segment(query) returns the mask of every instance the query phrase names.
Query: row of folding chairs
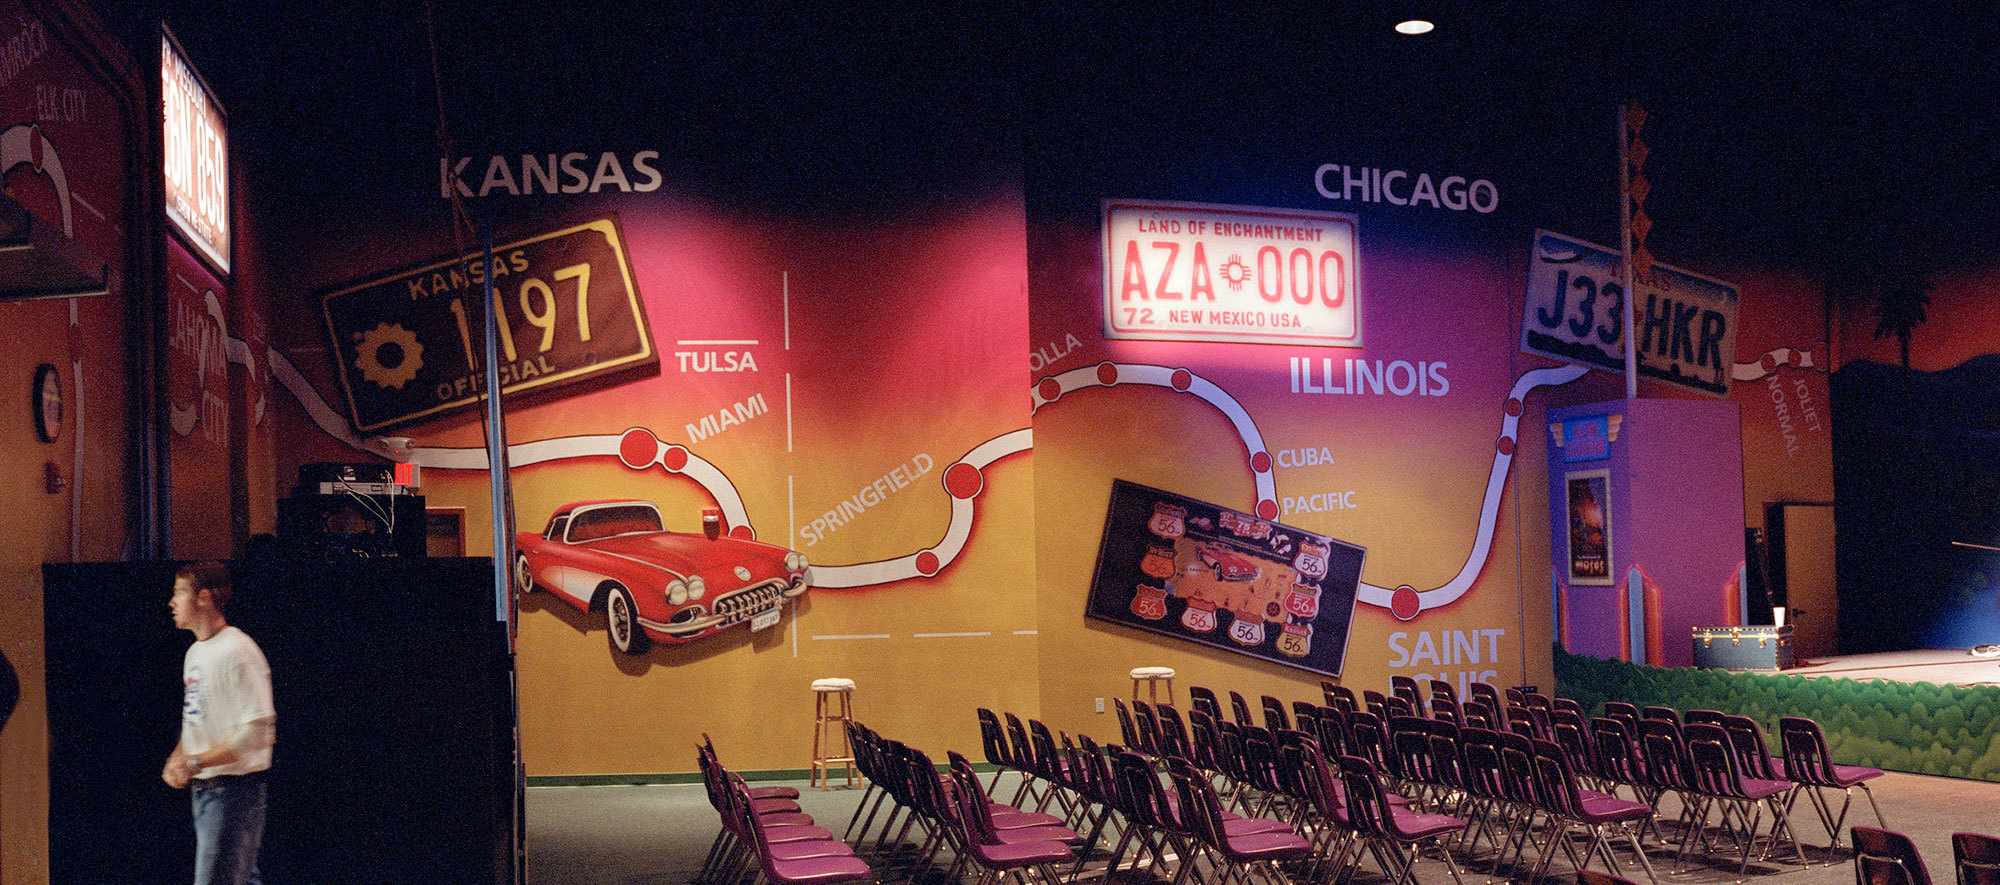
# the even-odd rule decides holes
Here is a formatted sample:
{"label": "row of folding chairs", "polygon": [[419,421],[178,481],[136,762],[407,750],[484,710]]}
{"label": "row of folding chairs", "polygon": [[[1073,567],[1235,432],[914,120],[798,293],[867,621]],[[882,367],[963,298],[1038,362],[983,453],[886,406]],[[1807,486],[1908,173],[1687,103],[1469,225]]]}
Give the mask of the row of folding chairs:
{"label": "row of folding chairs", "polygon": [[[1573,766],[1569,754],[1553,742],[1515,733],[1413,716],[1392,716],[1388,722],[1365,710],[1346,712],[1329,706],[1315,717],[1321,740],[1326,746],[1343,746],[1348,754],[1370,760],[1388,774],[1388,782],[1419,811],[1447,814],[1467,821],[1464,831],[1450,842],[1452,848],[1469,859],[1481,856],[1480,841],[1485,840],[1493,869],[1522,869],[1531,845],[1537,850],[1530,878],[1545,873],[1560,849],[1573,867],[1580,870],[1599,857],[1610,870],[1619,867],[1609,848],[1621,835],[1650,879],[1653,874],[1639,838],[1653,814],[1651,805],[1590,789]],[[1577,852],[1574,837],[1583,838],[1583,851]]]}
{"label": "row of folding chairs", "polygon": [[801,809],[795,788],[780,786],[750,787],[739,775],[722,767],[706,734],[696,753],[708,797],[721,819],[721,829],[694,881],[704,883],[737,883],[754,873],[772,885],[828,885],[873,879],[873,870],[843,841],[836,839]]}
{"label": "row of folding chairs", "polygon": [[883,881],[912,880],[933,869],[948,852],[951,860],[944,879],[955,882],[968,867],[978,871],[977,885],[989,885],[1009,877],[1026,885],[1031,874],[1047,885],[1061,881],[1054,868],[1072,857],[1072,846],[1082,842],[1082,837],[1056,816],[991,800],[968,759],[955,751],[948,753],[948,767],[942,775],[931,757],[923,751],[882,736],[855,720],[846,725],[858,767],[869,783],[843,836],[859,851],[865,848],[872,830],[875,834],[872,855],[882,860]]}
{"label": "row of folding chairs", "polygon": [[[1644,865],[1643,850],[1628,823],[1651,819],[1651,806],[1583,789],[1560,748],[1545,740],[1538,746],[1517,735],[1478,730],[1489,739],[1473,742],[1471,767],[1463,763],[1455,725],[1437,722],[1442,749],[1431,749],[1430,720],[1398,715],[1396,738],[1374,713],[1330,707],[1299,710],[1292,721],[1314,730],[1272,729],[1214,717],[1202,706],[1188,711],[1185,725],[1174,707],[1137,702],[1129,710],[1119,703],[1121,727],[1142,758],[1154,758],[1171,770],[1184,762],[1220,782],[1225,805],[1248,816],[1288,819],[1300,835],[1337,831],[1361,842],[1391,878],[1406,879],[1427,846],[1449,862],[1445,847],[1461,840],[1472,850],[1481,836],[1490,840],[1496,867],[1521,863],[1535,833],[1536,867],[1544,870],[1560,849],[1579,867],[1596,855],[1616,869],[1606,843],[1613,834],[1623,832]],[[1351,819],[1345,812],[1343,780],[1350,775],[1380,786],[1366,795],[1380,794],[1390,810]],[[1314,776],[1306,758],[1341,760],[1341,779]],[[1333,782],[1327,799],[1314,797],[1310,785]],[[1503,770],[1500,743],[1505,741],[1514,764]],[[1581,855],[1569,844],[1572,833],[1585,838]],[[1458,774],[1469,771],[1485,778],[1468,785]],[[1466,838],[1467,817],[1477,821],[1479,830]],[[1358,807],[1373,810],[1377,803],[1363,800]]]}
{"label": "row of folding chairs", "polygon": [[[1684,715],[1664,706],[1635,709],[1629,703],[1606,703],[1606,715],[1592,720],[1587,730],[1577,730],[1573,723],[1560,723],[1558,739],[1579,754],[1596,761],[1594,774],[1608,783],[1624,784],[1656,804],[1662,795],[1676,794],[1684,798],[1682,820],[1685,828],[1704,808],[1736,806],[1769,808],[1773,818],[1768,847],[1774,848],[1780,831],[1791,840],[1801,863],[1806,864],[1802,844],[1783,814],[1804,794],[1830,837],[1829,853],[1839,850],[1840,834],[1858,788],[1866,798],[1879,826],[1885,822],[1867,781],[1882,775],[1881,769],[1835,764],[1819,723],[1807,717],[1784,717],[1779,721],[1780,754],[1771,753],[1762,727],[1750,717],[1710,710],[1690,710]],[[1842,793],[1836,810],[1826,794],[1831,789]]]}
{"label": "row of folding chairs", "polygon": [[[1360,691],[1329,681],[1321,681],[1324,706],[1349,711],[1365,710],[1385,719],[1399,715],[1413,715],[1444,719],[1480,727],[1506,727],[1505,712],[1514,707],[1545,713],[1565,707],[1583,713],[1574,701],[1517,688],[1498,689],[1488,683],[1472,683],[1470,697],[1462,701],[1452,683],[1431,679],[1428,699],[1421,696],[1417,680],[1406,676],[1393,676],[1390,694],[1369,690]],[[1228,717],[1240,725],[1260,724],[1275,731],[1290,727],[1293,720],[1319,705],[1295,700],[1289,705],[1270,695],[1261,696],[1257,713],[1239,692],[1228,691]],[[1225,718],[1220,696],[1205,686],[1190,687],[1190,710],[1202,710],[1217,720]]]}
{"label": "row of folding chairs", "polygon": [[[1033,796],[1040,790],[1075,808],[1094,845],[1101,835],[1106,848],[1105,871],[1129,867],[1176,880],[1247,881],[1253,874],[1278,883],[1292,881],[1289,870],[1306,871],[1315,882],[1342,876],[1369,855],[1397,882],[1407,882],[1426,846],[1451,865],[1438,840],[1464,827],[1459,819],[1417,811],[1389,792],[1375,763],[1351,756],[1330,764],[1312,737],[1293,732],[1302,742],[1288,749],[1281,785],[1275,746],[1266,741],[1243,747],[1232,731],[1219,751],[1201,754],[1202,761],[1115,745],[1100,746],[1086,735],[1060,735],[1060,749],[1031,758],[1056,743],[1038,723],[1000,725],[1000,716],[981,710],[980,719],[990,758],[1004,769],[1023,773],[1016,795]],[[1209,718],[1204,711],[1190,711],[1201,741],[1208,744]],[[1256,759],[1225,773],[1214,768],[1217,759]],[[1009,733],[1031,735],[1029,742],[1018,746],[1006,739]],[[1083,870],[1081,857],[1071,875]]]}
{"label": "row of folding chairs", "polygon": [[[1852,829],[1856,849],[1854,859],[1857,885],[1932,885],[1929,873],[1916,847],[1906,834],[1886,829],[1857,826]],[[1952,837],[1956,885],[2000,885],[2000,836],[1957,831]]]}
{"label": "row of folding chairs", "polygon": [[[1401,715],[1423,716],[1459,725],[1503,730],[1560,743],[1586,781],[1604,791],[1624,782],[1657,806],[1659,795],[1682,793],[1658,782],[1675,780],[1673,768],[1650,780],[1643,760],[1604,760],[1594,745],[1595,728],[1576,701],[1519,688],[1498,689],[1487,683],[1471,683],[1469,697],[1461,700],[1452,683],[1431,679],[1428,699],[1420,697],[1418,681],[1408,676],[1392,676],[1389,695],[1366,690],[1359,693],[1330,681],[1321,681],[1327,707],[1351,712],[1364,709],[1386,721]],[[1858,789],[1868,801],[1879,825],[1884,820],[1867,781],[1883,774],[1879,769],[1834,763],[1820,725],[1806,717],[1786,717],[1779,722],[1782,756],[1769,753],[1762,728],[1750,718],[1713,711],[1691,710],[1687,719],[1722,726],[1743,779],[1781,782],[1779,803],[1788,808],[1803,793],[1830,837],[1829,851],[1838,851],[1842,829]],[[1642,720],[1657,719],[1679,724],[1680,714],[1671,707],[1635,705],[1616,701],[1604,704],[1604,715],[1627,726],[1627,746],[1643,749]],[[1286,706],[1273,697],[1261,698],[1265,727],[1285,728]],[[1309,731],[1315,705],[1293,701],[1290,712],[1300,728]],[[1249,724],[1249,707],[1236,692],[1229,692],[1232,712],[1238,724]],[[1219,710],[1213,691],[1195,686],[1190,692],[1198,709],[1207,697],[1210,709]],[[1749,800],[1733,789],[1723,797],[1696,804],[1743,804]],[[1725,773],[1714,772],[1717,787],[1728,783]],[[1750,791],[1770,789],[1768,784],[1745,784]],[[1141,710],[1135,725],[1143,731],[1146,720]],[[1840,792],[1837,809],[1827,794]],[[1692,759],[1684,769],[1692,776]],[[1555,728],[1566,721],[1570,729]]]}
{"label": "row of folding chairs", "polygon": [[[1462,704],[1449,682],[1433,681],[1428,702],[1418,696],[1415,680],[1397,676],[1390,695],[1354,691],[1330,682],[1322,683],[1325,705],[1294,702],[1289,708],[1271,696],[1260,698],[1264,728],[1276,732],[1294,725],[1343,752],[1349,748],[1378,762],[1398,787],[1405,785],[1403,768],[1424,764],[1407,752],[1394,752],[1391,730],[1452,732],[1462,727],[1492,730],[1556,744],[1570,768],[1591,792],[1612,796],[1622,788],[1654,810],[1667,795],[1681,799],[1676,868],[1699,851],[1712,854],[1726,840],[1741,872],[1758,845],[1769,858],[1786,842],[1802,866],[1806,855],[1788,816],[1797,795],[1805,793],[1838,848],[1838,836],[1857,789],[1863,790],[1880,823],[1881,813],[1865,783],[1880,770],[1833,763],[1818,724],[1799,716],[1781,722],[1784,756],[1774,756],[1766,749],[1761,728],[1748,718],[1709,711],[1691,711],[1695,741],[1681,731],[1678,712],[1664,707],[1639,708],[1613,701],[1605,710],[1615,725],[1587,721],[1575,701],[1517,689],[1499,690],[1481,683]],[[1155,756],[1201,757],[1204,747],[1189,737],[1194,730],[1172,706],[1135,701],[1129,712],[1120,701],[1119,720],[1127,743]],[[1206,718],[1228,730],[1248,728],[1253,719],[1249,705],[1239,693],[1229,692],[1231,720],[1221,718],[1221,704],[1213,691],[1196,685],[1187,719]],[[1464,795],[1448,784],[1424,784],[1419,777],[1409,782],[1418,793]],[[1822,793],[1829,787],[1844,795],[1837,811]],[[1231,760],[1221,759],[1209,767],[1220,771]],[[1644,828],[1660,833],[1649,814]],[[1498,716],[1489,711],[1495,702],[1505,704]],[[1787,757],[1798,773],[1787,777]],[[1649,739],[1655,761],[1647,762]]]}

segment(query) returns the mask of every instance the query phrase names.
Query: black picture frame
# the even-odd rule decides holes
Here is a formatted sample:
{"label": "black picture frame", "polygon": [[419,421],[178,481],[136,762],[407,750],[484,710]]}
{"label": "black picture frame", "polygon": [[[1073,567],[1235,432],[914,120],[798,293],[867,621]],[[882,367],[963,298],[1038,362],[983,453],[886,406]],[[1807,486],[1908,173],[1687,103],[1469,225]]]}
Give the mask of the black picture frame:
{"label": "black picture frame", "polygon": [[1207,502],[1115,478],[1107,510],[1104,533],[1086,607],[1087,617],[1335,678],[1342,672],[1366,548]]}

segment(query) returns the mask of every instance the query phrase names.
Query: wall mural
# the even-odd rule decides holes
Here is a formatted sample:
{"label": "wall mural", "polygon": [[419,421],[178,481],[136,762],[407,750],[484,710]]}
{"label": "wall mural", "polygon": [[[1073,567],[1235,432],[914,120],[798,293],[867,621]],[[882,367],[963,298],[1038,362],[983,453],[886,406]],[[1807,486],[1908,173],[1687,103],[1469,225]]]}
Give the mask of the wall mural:
{"label": "wall mural", "polygon": [[[1210,650],[1124,625],[1115,612],[1191,635],[1206,615],[1162,581],[1161,618],[1135,588],[1107,604],[1112,618],[1078,618],[1104,559],[1105,519],[1120,480],[1195,504],[1359,550],[1348,604],[1324,584],[1314,619],[1265,619],[1256,646],[1279,664],[1327,653],[1309,669],[1368,686],[1395,674],[1465,683],[1523,679],[1547,634],[1522,588],[1548,584],[1545,493],[1511,481],[1522,447],[1539,470],[1545,400],[1604,400],[1617,378],[1520,352],[1523,230],[1498,211],[1500,188],[1482,177],[1477,206],[1337,200],[1296,208],[1298,194],[1231,203],[1224,193],[1167,194],[1216,202],[1093,196],[1065,214],[1012,192],[972,193],[908,215],[820,218],[746,214],[669,191],[487,197],[514,212],[495,239],[510,244],[614,216],[657,363],[568,385],[509,393],[509,451],[519,523],[524,737],[539,774],[658,769],[656,737],[607,735],[586,745],[564,739],[561,723],[603,708],[677,710],[695,685],[848,674],[877,692],[1019,692],[1055,723],[1108,691],[1087,677],[1156,661],[1199,671]],[[481,538],[486,452],[467,413],[398,411],[364,432],[337,397],[343,383],[365,391],[392,377],[439,405],[464,394],[439,379],[471,377],[447,268],[445,291],[339,320],[342,373],[272,358],[272,371],[327,441],[423,468],[429,505],[466,508],[466,538]],[[548,268],[517,274],[510,258],[501,297],[518,361],[582,344],[575,286]],[[686,554],[643,598],[605,563],[578,565],[588,545],[565,520],[596,507],[653,513],[629,538],[662,540],[624,564]],[[389,252],[350,249],[320,258],[314,290],[335,296],[409,281],[460,248],[416,245]],[[1765,307],[1746,297],[1736,346],[1765,345],[1769,354],[1747,365],[1724,360],[1739,383],[1810,362],[1802,350],[1771,342]],[[1237,563],[1177,542],[1169,558],[1142,552],[1119,567],[1203,566],[1214,584]],[[1249,648],[1236,617],[1216,607],[1213,648]],[[770,546],[701,560],[730,539]],[[428,299],[436,315],[423,321],[399,312]],[[1245,549],[1234,554],[1265,577],[1265,560]],[[889,709],[918,729],[922,711]]]}
{"label": "wall mural", "polygon": [[[1280,495],[1276,481],[1277,468],[1307,466],[1320,447],[1273,451],[1244,403],[1215,381],[1181,366],[1107,361],[1043,375],[1029,390],[1034,413],[1087,391],[1141,385],[1186,395],[1229,420],[1256,492],[1245,510],[1264,518],[1334,509],[1354,500],[1353,492]],[[698,438],[768,413],[770,404],[754,393],[677,433],[639,426],[618,433],[563,436],[514,443],[509,462],[517,469],[614,456],[629,471],[659,471],[691,481],[717,506],[727,533],[748,539],[758,535],[732,477],[702,454]],[[890,555],[855,561],[814,561],[811,585],[823,589],[859,589],[937,576],[965,551],[985,481],[983,470],[997,459],[1032,449],[1032,431],[1022,427],[993,437],[941,465],[928,453],[885,475],[881,489],[896,489],[934,472],[948,503],[949,521],[936,541]],[[1456,574],[1427,586],[1405,581],[1362,581],[1355,590],[1358,604],[1384,609],[1403,622],[1458,601],[1473,588],[1492,550],[1526,397],[1537,388],[1567,384],[1584,374],[1578,367],[1551,367],[1524,371],[1497,402],[1497,426],[1471,536]],[[1297,395],[1391,396],[1452,393],[1446,360],[1370,360],[1288,355],[1284,363],[1290,391]],[[355,448],[438,471],[485,471],[484,448],[416,445],[411,437],[361,435],[275,352],[278,379],[298,394],[323,431]],[[524,307],[510,314],[515,339],[531,340],[540,335],[550,305],[560,309],[561,298],[534,301],[516,292]],[[1241,265],[1240,249],[1212,258],[1211,279],[1256,283],[1256,273]],[[1733,376],[1742,381],[1759,377],[1763,362],[1781,366],[1810,360],[1809,354],[1783,348],[1754,363],[1733,365]],[[803,525],[797,537],[820,541],[838,529],[843,508],[837,507]],[[1077,335],[1037,350],[1034,362],[1060,362],[1083,345]],[[342,288],[328,298],[391,282],[406,287],[420,273],[408,272]],[[731,351],[695,364],[716,369],[746,362]],[[844,509],[850,514],[881,498],[878,490]],[[455,339],[440,345],[459,351],[466,343]],[[349,330],[346,341],[367,340],[366,335]],[[685,371],[690,358],[682,352],[675,360]],[[344,329],[357,321],[345,319],[332,327]],[[357,351],[348,368],[362,364]]]}

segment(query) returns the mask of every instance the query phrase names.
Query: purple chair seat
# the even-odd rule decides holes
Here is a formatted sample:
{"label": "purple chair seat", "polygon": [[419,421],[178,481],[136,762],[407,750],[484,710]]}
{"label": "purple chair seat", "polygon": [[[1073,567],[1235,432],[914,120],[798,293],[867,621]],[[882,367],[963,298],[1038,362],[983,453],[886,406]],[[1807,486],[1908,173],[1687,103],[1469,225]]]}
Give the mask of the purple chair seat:
{"label": "purple chair seat", "polygon": [[801,806],[796,800],[784,798],[768,798],[764,799],[750,799],[751,810],[758,815],[773,813],[793,813],[801,811]]}
{"label": "purple chair seat", "polygon": [[1239,817],[1235,819],[1223,821],[1223,830],[1225,835],[1230,837],[1245,836],[1269,833],[1292,832],[1292,828],[1283,821],[1267,818],[1257,818]]}
{"label": "purple chair seat", "polygon": [[843,857],[834,856],[787,861],[765,858],[762,864],[769,878],[780,885],[821,885],[869,878],[872,872],[866,863],[851,855]]}
{"label": "purple chair seat", "polygon": [[1222,846],[1227,854],[1238,860],[1250,861],[1297,856],[1310,851],[1312,843],[1286,828],[1283,832],[1250,833],[1239,836],[1225,835]]}
{"label": "purple chair seat", "polygon": [[1586,793],[1582,796],[1580,810],[1587,818],[1595,822],[1613,822],[1646,818],[1653,814],[1653,808],[1645,803],[1602,794]]}
{"label": "purple chair seat", "polygon": [[[1234,835],[1243,835],[1268,832],[1291,831],[1290,825],[1278,820],[1263,818],[1249,818],[1232,812],[1222,811],[1221,816],[1225,832]],[[1171,815],[1176,819],[1181,819],[1179,798],[1177,792],[1164,792],[1161,797],[1165,802]]]}
{"label": "purple chair seat", "polygon": [[843,841],[827,839],[791,842],[769,842],[766,847],[769,855],[774,861],[795,861],[827,857],[854,857],[854,850]]}
{"label": "purple chair seat", "polygon": [[811,815],[800,811],[791,812],[775,812],[757,815],[756,819],[759,824],[767,828],[806,826],[813,826],[815,822]]}
{"label": "purple chair seat", "polygon": [[997,829],[1017,829],[1038,827],[1059,826],[1063,825],[1063,819],[1050,814],[1020,810],[1012,806],[993,802],[989,807],[991,819]]}
{"label": "purple chair seat", "polygon": [[1788,781],[1769,780],[1747,777],[1741,777],[1739,781],[1745,797],[1752,800],[1762,800],[1790,790],[1794,785]]}
{"label": "purple chair seat", "polygon": [[992,844],[982,843],[974,840],[970,847],[981,864],[989,869],[1006,870],[1069,859],[1072,855],[1068,845],[1060,841],[1046,840]]}
{"label": "purple chair seat", "polygon": [[1853,786],[1867,780],[1884,775],[1884,770],[1862,766],[1835,764],[1831,766],[1833,774],[1833,785],[1844,788]]}
{"label": "purple chair seat", "polygon": [[1013,845],[1041,842],[1055,842],[1065,844],[1081,841],[1081,836],[1068,828],[1059,826],[1043,826],[1011,829],[996,829],[994,833],[1001,843]]}
{"label": "purple chair seat", "polygon": [[[1398,793],[1388,792],[1384,795],[1391,806],[1407,807],[1410,803],[1408,798]],[[1347,804],[1346,786],[1337,780],[1332,785],[1336,798],[1343,807]]]}
{"label": "purple chair seat", "polygon": [[749,791],[752,799],[765,799],[776,798],[797,800],[801,795],[795,787],[773,785],[771,786],[751,787]]}
{"label": "purple chair seat", "polygon": [[1464,820],[1449,815],[1412,812],[1401,806],[1391,806],[1390,834],[1401,841],[1414,842],[1437,835],[1463,829],[1468,825]]}
{"label": "purple chair seat", "polygon": [[828,829],[812,825],[766,825],[760,824],[765,840],[771,844],[835,839]]}

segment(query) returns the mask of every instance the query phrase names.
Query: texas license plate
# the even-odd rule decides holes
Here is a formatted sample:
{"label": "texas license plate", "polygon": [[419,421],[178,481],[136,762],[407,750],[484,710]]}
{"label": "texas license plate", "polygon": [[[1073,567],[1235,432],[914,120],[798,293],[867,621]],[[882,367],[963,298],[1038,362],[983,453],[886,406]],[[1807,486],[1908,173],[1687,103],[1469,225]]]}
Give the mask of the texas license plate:
{"label": "texas license plate", "polygon": [[779,623],[782,613],[782,607],[774,607],[753,617],[750,621],[750,628],[753,632],[763,630]]}

